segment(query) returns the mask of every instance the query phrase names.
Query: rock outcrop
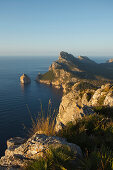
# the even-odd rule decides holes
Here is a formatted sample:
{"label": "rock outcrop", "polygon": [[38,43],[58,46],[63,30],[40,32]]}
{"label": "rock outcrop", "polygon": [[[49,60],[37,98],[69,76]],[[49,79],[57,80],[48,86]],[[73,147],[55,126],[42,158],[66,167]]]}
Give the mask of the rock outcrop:
{"label": "rock outcrop", "polygon": [[102,85],[101,88],[97,89],[92,97],[91,101],[91,105],[94,106],[98,106],[103,105],[104,106],[108,106],[112,107],[113,105],[113,86],[110,84],[104,84],[106,85]]}
{"label": "rock outcrop", "polygon": [[77,144],[68,143],[65,139],[57,137],[52,136],[54,137],[47,136],[43,134],[35,134],[25,142],[25,140],[19,137],[13,138],[7,141],[7,149],[5,152],[5,156],[1,157],[0,162],[1,169],[6,168],[15,168],[20,170],[27,164],[29,160],[34,160],[44,156],[50,147],[58,148],[64,146],[66,146],[70,148],[70,150],[74,152],[76,158],[75,161],[75,163],[78,158],[82,157],[82,152],[79,146],[75,145]]}
{"label": "rock outcrop", "polygon": [[113,107],[113,85],[109,84],[102,85],[99,89],[95,90],[88,89],[84,91],[77,91],[76,88],[78,84],[77,82],[77,85],[75,84],[70,92],[62,97],[62,100],[59,108],[59,112],[56,119],[56,131],[58,131],[64,126],[68,123],[71,122],[76,123],[76,120],[81,119],[83,116],[92,114],[96,113],[93,111],[93,107],[96,106],[106,106]]}
{"label": "rock outcrop", "polygon": [[29,84],[31,81],[29,77],[25,74],[23,74],[20,78],[20,82],[23,84]]}
{"label": "rock outcrop", "polygon": [[76,123],[76,120],[80,119],[84,116],[92,114],[94,114],[94,112],[90,106],[89,105],[88,107],[89,103],[85,97],[83,101],[82,101],[81,97],[80,92],[74,91],[72,91],[67,94],[68,95],[63,96],[62,101],[59,108],[59,112],[56,119],[56,131],[60,131],[59,130],[68,123],[71,122]]}

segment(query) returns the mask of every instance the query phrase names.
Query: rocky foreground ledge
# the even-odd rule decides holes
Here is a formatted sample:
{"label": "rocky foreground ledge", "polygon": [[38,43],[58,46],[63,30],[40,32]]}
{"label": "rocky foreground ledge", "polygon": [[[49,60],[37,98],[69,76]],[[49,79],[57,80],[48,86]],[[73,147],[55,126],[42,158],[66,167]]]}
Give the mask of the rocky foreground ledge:
{"label": "rocky foreground ledge", "polygon": [[68,143],[65,139],[57,137],[52,136],[47,136],[43,134],[37,134],[37,133],[35,134],[25,142],[25,139],[19,137],[11,138],[11,139],[7,141],[7,149],[5,152],[5,156],[1,157],[0,162],[0,169],[5,170],[5,169],[12,170],[19,170],[23,169],[28,162],[29,161],[38,159],[39,157],[43,157],[50,147],[58,148],[64,146],[68,146],[66,147],[70,148],[70,151],[74,152],[76,159],[75,158],[75,163],[77,162],[78,158],[81,158],[82,156],[82,152],[79,146],[75,145],[77,144]]}

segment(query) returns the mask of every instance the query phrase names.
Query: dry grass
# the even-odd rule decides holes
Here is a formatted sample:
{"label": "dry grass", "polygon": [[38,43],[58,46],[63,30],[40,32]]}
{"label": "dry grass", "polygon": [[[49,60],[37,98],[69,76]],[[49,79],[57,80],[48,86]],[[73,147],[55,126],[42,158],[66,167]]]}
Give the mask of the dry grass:
{"label": "dry grass", "polygon": [[[29,136],[31,136],[36,133],[44,134],[50,136],[54,136],[55,134],[55,130],[56,118],[55,114],[56,116],[56,111],[54,111],[56,110],[52,111],[52,105],[50,100],[49,99],[48,109],[47,113],[44,112],[42,107],[42,103],[41,106],[41,111],[36,118],[33,118],[31,115],[32,127],[29,131]],[[28,107],[29,113],[30,111]]]}

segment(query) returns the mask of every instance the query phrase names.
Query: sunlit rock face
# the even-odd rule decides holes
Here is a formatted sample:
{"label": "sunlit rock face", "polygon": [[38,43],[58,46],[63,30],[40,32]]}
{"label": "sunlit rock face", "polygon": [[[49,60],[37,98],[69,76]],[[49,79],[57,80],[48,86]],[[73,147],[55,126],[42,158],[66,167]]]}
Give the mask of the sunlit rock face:
{"label": "sunlit rock face", "polygon": [[56,119],[56,131],[58,131],[64,127],[67,123],[71,122],[76,123],[76,120],[80,119],[85,116],[87,115],[94,114],[93,107],[98,106],[102,106],[113,107],[113,85],[109,84],[102,85],[101,87],[96,90],[91,89],[87,89],[87,90],[81,92],[76,90],[76,84],[75,84],[70,92],[62,97],[62,101],[61,101],[59,109],[59,112]]}
{"label": "sunlit rock face", "polygon": [[107,63],[112,63],[113,62],[113,58],[108,60],[107,59]]}
{"label": "sunlit rock face", "polygon": [[113,107],[113,85],[109,84],[104,84],[106,85],[102,85],[99,89],[97,89],[92,97],[91,101],[91,105],[94,106],[100,106],[101,105],[106,106]]}
{"label": "sunlit rock face", "polygon": [[75,155],[75,163],[81,156],[82,158],[82,152],[79,146],[75,145],[77,144],[68,143],[65,139],[57,137],[51,136],[47,136],[43,134],[40,134],[36,133],[30,138],[26,141],[23,139],[19,137],[12,138],[7,141],[7,148],[5,152],[5,156],[1,157],[0,162],[0,169],[2,170],[3,167],[6,167],[6,169],[10,169],[12,170],[14,166],[15,167],[19,170],[22,170],[22,166],[23,168],[27,163],[30,160],[35,160],[39,158],[40,157],[44,157],[46,152],[52,147],[57,148],[61,147],[66,146],[71,149],[69,150],[72,151],[73,151]]}
{"label": "sunlit rock face", "polygon": [[58,131],[64,127],[67,123],[71,122],[76,123],[76,120],[80,119],[85,116],[87,115],[94,114],[94,112],[90,106],[89,105],[88,107],[89,103],[85,97],[86,96],[83,96],[84,100],[82,100],[82,99],[79,92],[75,91],[71,91],[71,92],[64,96],[63,95],[62,101],[59,108],[59,112],[56,119],[56,124],[55,128],[57,132]]}
{"label": "sunlit rock face", "polygon": [[28,84],[32,81],[31,80],[26,74],[23,74],[20,78],[20,82],[23,84]]}

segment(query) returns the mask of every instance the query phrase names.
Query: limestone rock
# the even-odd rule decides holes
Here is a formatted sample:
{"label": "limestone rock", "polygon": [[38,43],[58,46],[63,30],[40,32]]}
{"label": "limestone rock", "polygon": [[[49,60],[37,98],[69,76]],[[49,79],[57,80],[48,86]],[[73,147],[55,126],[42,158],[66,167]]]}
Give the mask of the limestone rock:
{"label": "limestone rock", "polygon": [[0,162],[0,166],[6,168],[18,168],[22,169],[27,162],[28,161],[32,159],[38,159],[39,157],[43,157],[44,155],[50,147],[58,148],[59,147],[63,146],[67,146],[74,152],[76,159],[81,157],[82,156],[82,152],[79,146],[75,145],[77,144],[68,143],[65,139],[57,137],[52,136],[47,136],[43,134],[38,134],[36,133],[24,143],[24,139],[18,137],[10,139],[7,143],[8,143],[8,147],[6,151],[5,152],[5,156],[1,157]]}
{"label": "limestone rock", "polygon": [[110,84],[104,84],[106,85],[102,85],[99,89],[96,90],[91,100],[91,105],[93,106],[104,105],[112,107],[113,105],[113,86]]}
{"label": "limestone rock", "polygon": [[106,106],[113,107],[113,87],[111,84],[107,84],[103,85],[98,89],[97,90],[89,89],[88,89],[84,91],[77,91],[76,88],[79,83],[79,82],[74,84],[71,91],[67,94],[62,97],[62,100],[59,108],[59,112],[56,119],[56,131],[58,131],[64,126],[68,123],[71,122],[76,122],[77,119],[81,119],[83,116],[87,115],[94,114],[94,112],[92,108],[92,106],[99,106],[101,105]]}
{"label": "limestone rock", "polygon": [[113,107],[113,91],[110,91],[105,98],[104,102],[104,106],[105,105],[112,107]]}
{"label": "limestone rock", "polygon": [[27,84],[31,82],[30,78],[25,74],[23,74],[20,78],[20,82],[23,84]]}
{"label": "limestone rock", "polygon": [[64,96],[63,95],[62,101],[59,108],[59,112],[57,116],[56,123],[56,131],[58,131],[64,126],[68,123],[71,122],[76,122],[77,119],[81,119],[83,116],[92,114],[95,112],[91,109],[92,108],[88,106],[83,104],[79,93],[75,91],[71,91],[71,92]]}

